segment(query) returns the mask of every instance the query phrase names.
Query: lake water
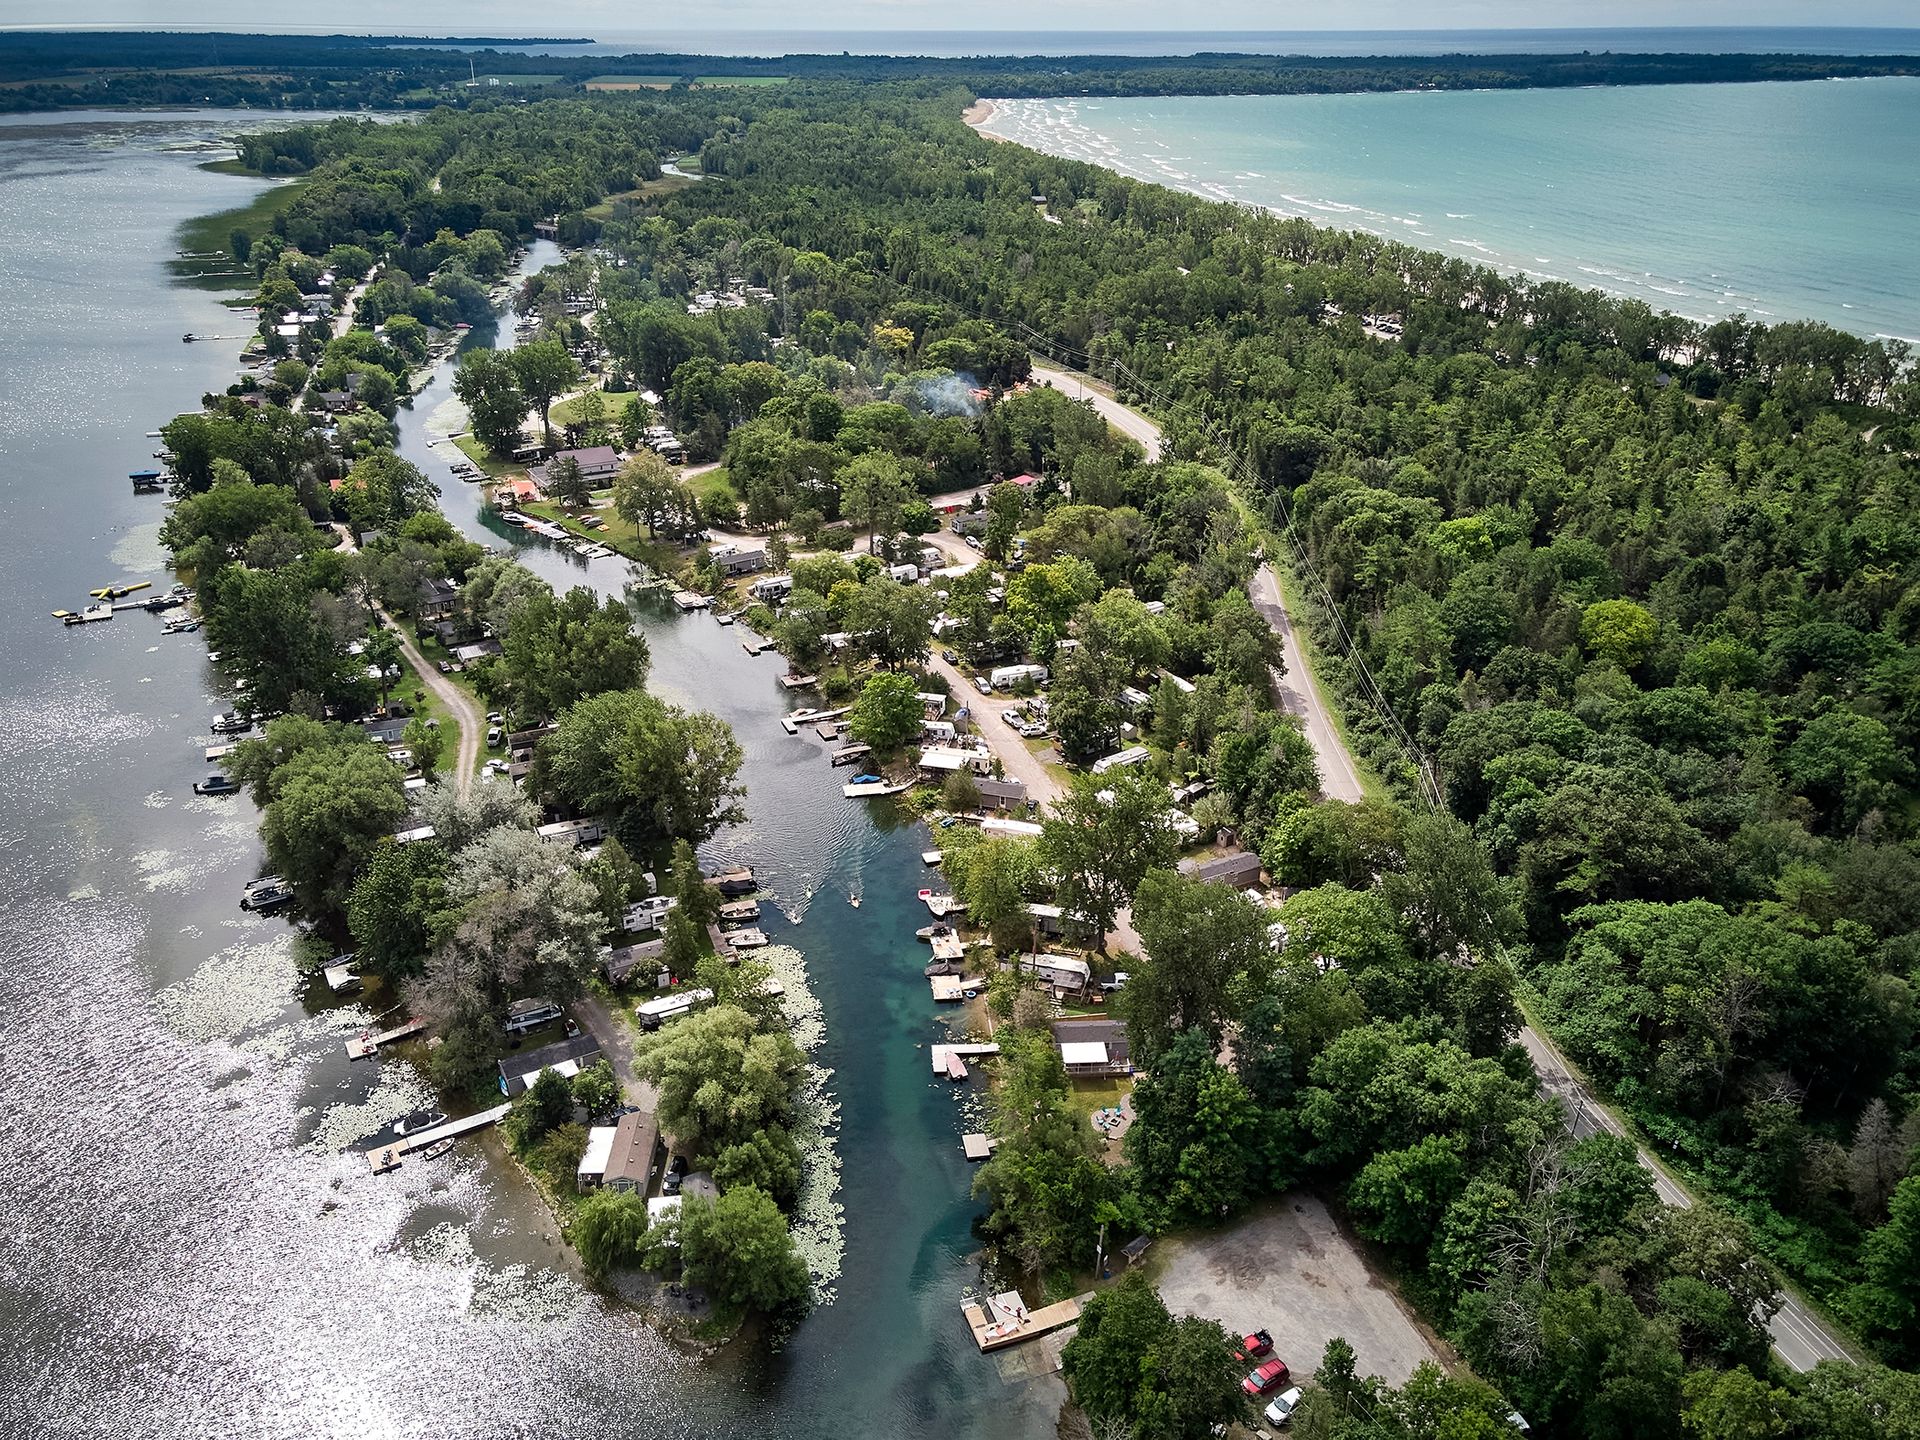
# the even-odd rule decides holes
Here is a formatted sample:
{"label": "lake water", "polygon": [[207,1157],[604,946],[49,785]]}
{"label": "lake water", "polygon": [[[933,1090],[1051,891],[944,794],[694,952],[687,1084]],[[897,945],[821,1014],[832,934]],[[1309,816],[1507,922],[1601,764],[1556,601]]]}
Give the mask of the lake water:
{"label": "lake water", "polygon": [[1920,210],[1920,78],[1892,78],[1849,82],[1322,96],[997,101],[989,131],[1038,149],[1207,196],[1373,233],[1517,272],[1612,290],[1697,319],[1717,319],[1740,310],[1765,321],[1812,318],[1865,335],[1920,338],[1920,252],[1911,227]]}
{"label": "lake water", "polygon": [[[801,950],[823,1017],[845,1253],[833,1294],[778,1356],[734,1353],[697,1365],[577,1283],[536,1199],[476,1142],[376,1179],[353,1147],[425,1097],[406,1061],[347,1062],[342,1041],[369,1018],[297,977],[286,923],[244,916],[235,900],[262,860],[248,802],[192,798],[210,718],[227,703],[198,636],[164,637],[150,615],[67,631],[44,617],[107,582],[163,578],[159,498],[132,496],[125,478],[156,446],[143,435],[231,379],[239,342],[182,345],[181,333],[239,334],[212,296],[170,283],[165,264],[180,220],[245,202],[259,183],[204,173],[196,163],[236,119],[213,114],[24,118],[0,123],[0,463],[0,562],[17,610],[0,637],[0,1005],[10,1031],[0,1051],[0,1203],[9,1217],[0,1278],[0,1436],[757,1436],[1050,1435],[1058,1382],[1007,1377],[970,1347],[956,1306],[979,1276],[961,1134],[967,1093],[932,1078],[924,1045],[940,1037],[914,939],[923,831],[855,808],[812,740],[784,736],[777,658],[751,659],[708,617],[644,612],[659,692],[727,717],[746,746],[751,823],[712,848],[759,866],[780,910],[763,928]],[[402,413],[403,448],[441,482],[454,522],[494,543],[514,544],[550,580],[618,591],[624,567],[581,562],[489,523],[429,442],[450,423],[444,378]]]}
{"label": "lake water", "polygon": [[[906,55],[927,57],[1104,55],[1173,56],[1207,53],[1337,56],[1615,52],[1620,53],[1791,53],[1825,55],[1895,55],[1920,53],[1920,30],[1895,28],[1746,26],[1730,27],[1553,28],[1549,29],[1132,31],[1016,30],[888,30],[706,29],[596,30],[591,44],[510,43],[491,47],[447,46],[563,56],[674,53],[738,56],[805,54]],[[580,16],[564,4],[552,10],[547,30],[557,33],[593,25],[594,16]]]}

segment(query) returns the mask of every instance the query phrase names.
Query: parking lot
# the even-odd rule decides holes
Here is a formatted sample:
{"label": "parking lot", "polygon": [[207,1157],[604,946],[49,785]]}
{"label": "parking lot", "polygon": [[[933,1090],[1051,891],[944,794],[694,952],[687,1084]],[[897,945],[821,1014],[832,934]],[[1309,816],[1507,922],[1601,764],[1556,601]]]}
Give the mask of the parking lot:
{"label": "parking lot", "polygon": [[1359,1370],[1402,1384],[1421,1361],[1438,1358],[1391,1292],[1373,1279],[1364,1261],[1319,1200],[1304,1194],[1291,1194],[1261,1206],[1223,1230],[1158,1241],[1146,1256],[1145,1267],[1172,1312],[1214,1317],[1237,1335],[1263,1328],[1272,1332],[1275,1355],[1287,1361],[1298,1384],[1313,1375],[1328,1339],[1341,1335],[1355,1348]]}

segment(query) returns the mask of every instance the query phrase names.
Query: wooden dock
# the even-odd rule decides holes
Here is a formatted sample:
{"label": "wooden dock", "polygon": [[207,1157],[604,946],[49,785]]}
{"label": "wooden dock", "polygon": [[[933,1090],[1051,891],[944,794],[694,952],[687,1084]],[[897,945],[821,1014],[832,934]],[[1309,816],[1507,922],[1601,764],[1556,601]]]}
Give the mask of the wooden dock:
{"label": "wooden dock", "polygon": [[837,749],[831,753],[831,762],[835,767],[851,764],[868,756],[871,752],[871,746],[863,744],[852,744]]}
{"label": "wooden dock", "polygon": [[445,1140],[468,1134],[496,1123],[505,1117],[511,1109],[511,1103],[506,1103],[417,1133],[401,1137],[368,1153],[372,1172],[377,1175],[396,1169],[405,1155]]}
{"label": "wooden dock", "polygon": [[764,652],[773,648],[773,642],[750,634],[746,634],[741,637],[741,647],[750,657],[757,657]]}
{"label": "wooden dock", "polygon": [[1008,1292],[988,1300],[985,1304],[966,1303],[961,1308],[976,1345],[984,1353],[1027,1342],[1076,1322],[1081,1318],[1085,1302],[1091,1298],[1091,1292],[1030,1311],[1015,1293]]}
{"label": "wooden dock", "polygon": [[781,684],[789,690],[796,690],[806,688],[817,684],[819,676],[812,674],[790,674],[780,676]]}
{"label": "wooden dock", "polygon": [[426,1021],[414,1016],[401,1025],[382,1032],[363,1031],[347,1040],[346,1045],[347,1053],[350,1059],[366,1058],[375,1054],[379,1048],[419,1033],[426,1028]]}
{"label": "wooden dock", "polygon": [[684,613],[708,608],[711,602],[708,597],[690,591],[680,590],[673,593],[672,600],[676,607]]}
{"label": "wooden dock", "polygon": [[797,736],[800,724],[817,724],[838,719],[849,714],[851,710],[849,706],[830,710],[817,710],[809,708],[802,708],[789,713],[781,718],[780,723],[785,732]]}
{"label": "wooden dock", "polygon": [[829,721],[818,724],[815,728],[816,736],[823,741],[831,743],[837,741],[848,726],[848,721]]}
{"label": "wooden dock", "polygon": [[957,1003],[978,994],[985,984],[979,977],[944,975],[929,976],[932,998],[937,1003]]}
{"label": "wooden dock", "polygon": [[956,1081],[965,1081],[969,1074],[966,1059],[998,1054],[1000,1047],[996,1044],[958,1044],[954,1045],[936,1045],[931,1048],[934,1074]]}

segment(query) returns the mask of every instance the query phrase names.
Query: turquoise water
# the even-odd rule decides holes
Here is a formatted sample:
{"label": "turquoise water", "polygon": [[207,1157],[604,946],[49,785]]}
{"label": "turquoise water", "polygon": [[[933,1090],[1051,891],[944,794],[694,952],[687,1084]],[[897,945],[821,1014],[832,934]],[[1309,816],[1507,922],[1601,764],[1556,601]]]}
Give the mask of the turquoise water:
{"label": "turquoise water", "polygon": [[1920,247],[1912,229],[1920,210],[1920,78],[1844,82],[1374,95],[997,101],[990,132],[1045,151],[1208,196],[1373,233],[1517,272],[1603,288],[1703,321],[1742,311],[1764,321],[1812,318],[1868,336],[1920,337]]}

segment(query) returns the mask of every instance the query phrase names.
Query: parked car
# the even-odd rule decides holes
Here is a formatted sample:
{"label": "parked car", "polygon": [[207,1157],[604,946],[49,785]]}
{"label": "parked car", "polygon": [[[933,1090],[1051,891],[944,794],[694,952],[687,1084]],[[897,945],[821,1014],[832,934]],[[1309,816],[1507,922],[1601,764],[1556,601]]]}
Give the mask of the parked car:
{"label": "parked car", "polygon": [[[1242,1359],[1256,1359],[1270,1355],[1272,1349],[1272,1338],[1269,1331],[1262,1329],[1243,1336],[1236,1348],[1236,1357]],[[1112,982],[1103,982],[1102,988],[1120,989],[1127,978],[1124,973],[1118,973]]]}
{"label": "parked car", "polygon": [[950,665],[958,665],[958,659],[956,652],[950,649],[942,649],[941,654],[944,661]]}
{"label": "parked car", "polygon": [[1292,1387],[1285,1391],[1266,1406],[1263,1413],[1268,1422],[1277,1427],[1286,1426],[1290,1421],[1291,1416],[1302,1401],[1303,1393],[1299,1387]]}
{"label": "parked car", "polygon": [[980,540],[977,536],[969,535],[964,538],[964,543],[970,548],[977,551],[982,549],[982,545]]}
{"label": "parked car", "polygon": [[501,726],[495,725],[489,728],[486,741],[488,748],[498,747],[504,738]]}
{"label": "parked car", "polygon": [[1268,1360],[1249,1373],[1242,1382],[1242,1391],[1251,1396],[1259,1396],[1287,1384],[1290,1379],[1290,1372],[1286,1363],[1278,1358]]}
{"label": "parked car", "polygon": [[442,661],[438,662],[438,672],[444,675],[449,675],[453,673],[453,667],[450,661]]}

